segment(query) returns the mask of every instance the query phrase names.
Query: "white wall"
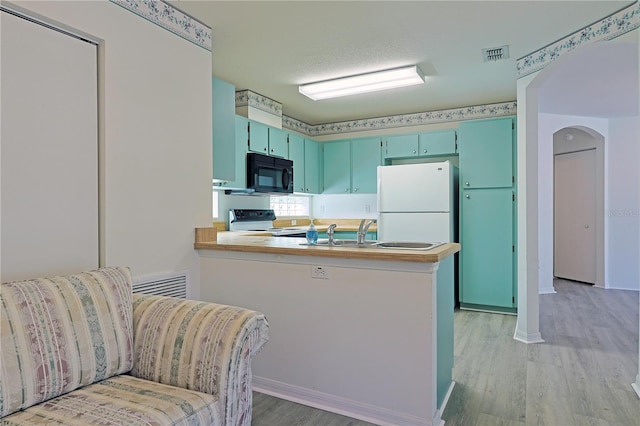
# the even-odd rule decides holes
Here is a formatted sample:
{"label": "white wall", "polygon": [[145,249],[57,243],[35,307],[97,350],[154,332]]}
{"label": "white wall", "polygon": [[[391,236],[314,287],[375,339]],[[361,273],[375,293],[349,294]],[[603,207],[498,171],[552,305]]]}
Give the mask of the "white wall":
{"label": "white wall", "polygon": [[638,158],[640,158],[640,119],[637,117],[613,119],[609,122],[609,139],[604,142],[608,147],[608,180],[606,190],[608,194],[608,202],[605,212],[605,221],[607,225],[608,235],[607,239],[609,254],[608,258],[607,279],[608,288],[640,290],[640,274],[637,265],[640,258],[640,172],[638,166]]}
{"label": "white wall", "polygon": [[184,270],[190,271],[192,287],[188,291],[188,297],[197,297],[199,284],[198,255],[193,249],[194,227],[211,225],[211,185],[212,171],[211,84],[212,72],[211,53],[136,15],[110,2],[29,2],[15,2],[21,7],[102,40],[99,53],[101,177],[101,265],[130,265],[134,277]]}

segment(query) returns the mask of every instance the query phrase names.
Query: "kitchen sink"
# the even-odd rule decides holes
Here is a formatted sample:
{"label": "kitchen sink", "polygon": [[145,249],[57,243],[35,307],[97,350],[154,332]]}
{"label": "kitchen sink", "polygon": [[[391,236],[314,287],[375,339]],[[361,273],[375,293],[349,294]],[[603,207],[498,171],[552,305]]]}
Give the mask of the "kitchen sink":
{"label": "kitchen sink", "polygon": [[378,242],[374,245],[379,248],[400,249],[423,250],[429,250],[437,247],[445,243],[439,242],[432,243],[422,242]]}
{"label": "kitchen sink", "polygon": [[[401,242],[395,241],[385,242],[381,242],[373,240],[366,240],[364,243],[358,244],[357,240],[336,240],[334,243],[335,246],[349,246],[371,248],[394,249],[417,250],[430,250],[444,244],[443,242],[436,242],[432,243],[424,242]],[[317,245],[328,245],[328,240],[324,239],[318,241]]]}

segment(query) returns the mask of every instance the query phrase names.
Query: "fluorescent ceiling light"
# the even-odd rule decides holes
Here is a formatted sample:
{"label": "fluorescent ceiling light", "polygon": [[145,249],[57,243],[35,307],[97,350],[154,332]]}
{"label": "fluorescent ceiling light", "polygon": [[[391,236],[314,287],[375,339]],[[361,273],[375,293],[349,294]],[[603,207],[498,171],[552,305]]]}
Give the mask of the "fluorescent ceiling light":
{"label": "fluorescent ceiling light", "polygon": [[419,84],[424,83],[424,75],[417,66],[409,66],[407,67],[399,68],[323,81],[299,86],[299,92],[304,95],[314,100],[319,100],[376,91]]}

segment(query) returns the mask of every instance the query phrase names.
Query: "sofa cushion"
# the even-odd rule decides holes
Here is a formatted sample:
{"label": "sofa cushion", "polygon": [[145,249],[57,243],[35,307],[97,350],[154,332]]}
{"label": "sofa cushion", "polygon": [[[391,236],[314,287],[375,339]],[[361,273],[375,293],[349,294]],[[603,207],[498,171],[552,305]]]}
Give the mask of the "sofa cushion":
{"label": "sofa cushion", "polygon": [[126,375],[121,375],[93,384],[29,408],[23,411],[2,419],[2,424],[8,426],[15,424],[44,425],[58,424],[67,426],[108,425],[220,425],[218,401],[213,395],[182,389],[141,379]]}
{"label": "sofa cushion", "polygon": [[0,331],[1,335],[2,359],[0,370],[0,417],[71,391],[78,388],[129,371],[132,367],[133,351],[131,274],[128,268],[118,267],[97,270],[64,277],[53,277],[7,283],[3,283],[0,291],[1,315]]}

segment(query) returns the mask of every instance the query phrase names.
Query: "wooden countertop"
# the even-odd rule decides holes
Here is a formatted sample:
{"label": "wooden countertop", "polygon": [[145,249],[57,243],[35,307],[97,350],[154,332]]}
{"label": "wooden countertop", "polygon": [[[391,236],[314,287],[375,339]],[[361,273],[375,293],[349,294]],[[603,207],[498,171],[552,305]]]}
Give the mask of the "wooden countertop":
{"label": "wooden countertop", "polygon": [[217,241],[206,241],[196,235],[195,249],[204,250],[216,250],[255,253],[267,253],[306,256],[331,257],[338,258],[409,262],[435,263],[440,261],[460,250],[460,243],[448,243],[430,250],[418,250],[396,249],[347,246],[329,246],[325,245],[307,246],[305,238],[273,237],[267,233],[241,232],[217,232]]}

